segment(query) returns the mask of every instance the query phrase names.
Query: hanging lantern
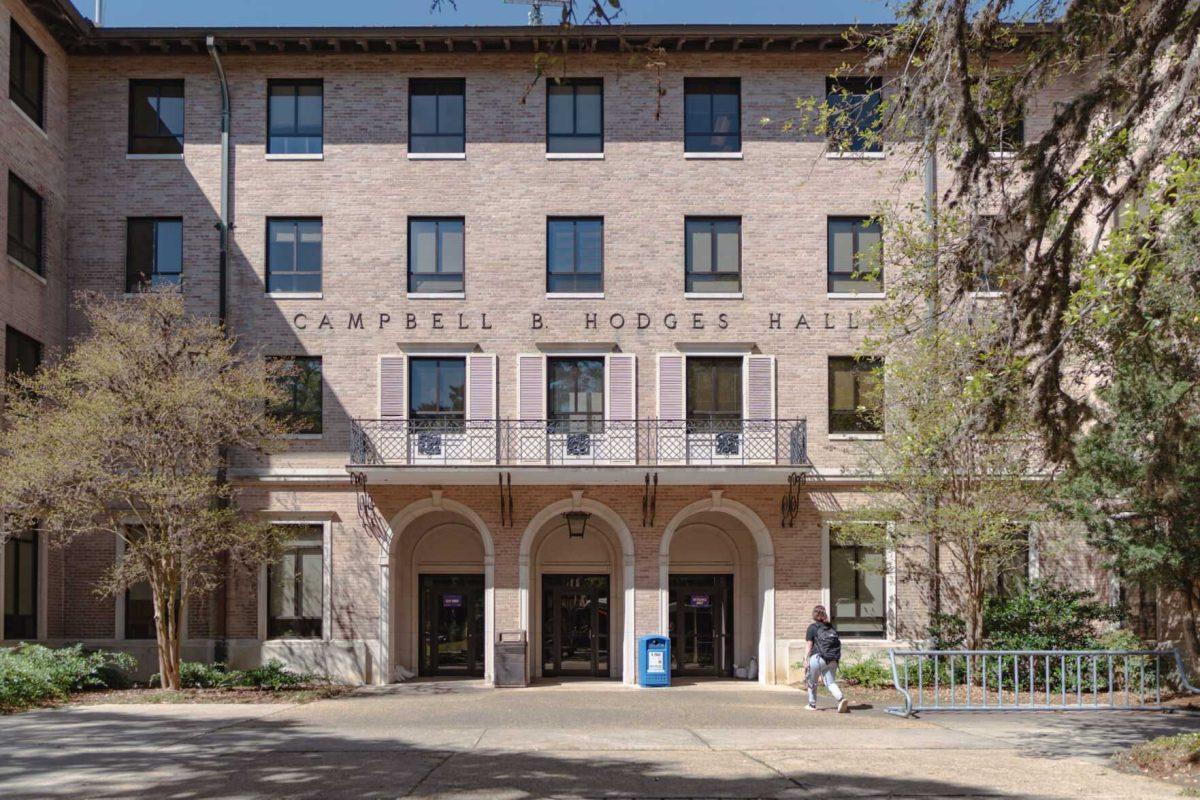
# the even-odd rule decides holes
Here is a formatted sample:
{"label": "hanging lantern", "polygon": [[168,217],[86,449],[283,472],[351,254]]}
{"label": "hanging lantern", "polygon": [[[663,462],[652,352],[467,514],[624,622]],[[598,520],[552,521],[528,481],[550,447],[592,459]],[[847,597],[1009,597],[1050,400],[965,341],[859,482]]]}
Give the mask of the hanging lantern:
{"label": "hanging lantern", "polygon": [[561,514],[567,523],[569,538],[583,538],[586,528],[587,522],[591,515],[590,513],[579,510],[574,510]]}

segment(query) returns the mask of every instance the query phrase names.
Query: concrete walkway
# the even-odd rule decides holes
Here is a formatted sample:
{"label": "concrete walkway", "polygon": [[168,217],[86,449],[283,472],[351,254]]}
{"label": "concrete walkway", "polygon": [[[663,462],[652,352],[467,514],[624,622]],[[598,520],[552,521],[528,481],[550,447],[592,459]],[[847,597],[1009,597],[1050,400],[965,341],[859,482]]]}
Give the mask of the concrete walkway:
{"label": "concrete walkway", "polygon": [[1112,752],[1149,736],[1200,728],[1200,718],[1190,714],[1100,713],[1055,714],[929,715],[920,720],[901,720],[869,708],[847,715],[803,712],[803,694],[790,689],[764,689],[743,684],[706,683],[650,691],[596,683],[568,683],[517,690],[490,690],[472,682],[442,682],[363,690],[347,697],[304,705],[123,705],[71,707],[0,718],[0,797],[423,797],[427,798],[626,797],[885,797],[1178,798],[1178,788],[1113,771],[1105,762]]}

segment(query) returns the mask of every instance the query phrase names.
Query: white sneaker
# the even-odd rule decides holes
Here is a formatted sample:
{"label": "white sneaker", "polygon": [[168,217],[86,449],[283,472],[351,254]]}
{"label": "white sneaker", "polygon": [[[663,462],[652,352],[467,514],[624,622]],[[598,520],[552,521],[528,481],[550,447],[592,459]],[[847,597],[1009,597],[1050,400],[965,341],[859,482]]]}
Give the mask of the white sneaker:
{"label": "white sneaker", "polygon": [[849,703],[848,699],[844,697],[838,702],[837,709],[837,713],[842,714],[846,714],[850,712]]}
{"label": "white sneaker", "polygon": [[817,711],[818,709],[816,705],[814,704],[809,704],[805,706],[805,710],[808,711]]}

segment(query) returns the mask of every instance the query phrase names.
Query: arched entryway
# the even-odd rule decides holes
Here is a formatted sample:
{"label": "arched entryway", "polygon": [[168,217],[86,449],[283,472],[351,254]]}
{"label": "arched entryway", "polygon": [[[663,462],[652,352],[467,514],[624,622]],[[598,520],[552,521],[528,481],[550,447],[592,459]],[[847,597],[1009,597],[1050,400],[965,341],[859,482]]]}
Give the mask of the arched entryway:
{"label": "arched entryway", "polygon": [[488,527],[471,508],[437,494],[411,504],[392,519],[390,539],[381,558],[381,665],[386,681],[396,680],[402,670],[405,675],[481,677],[489,684],[493,682],[494,600],[494,546]]}
{"label": "arched entryway", "polygon": [[764,685],[775,682],[774,643],[774,547],[769,532],[758,516],[745,505],[722,497],[722,492],[714,491],[710,497],[682,508],[666,525],[659,549],[659,622],[661,631],[672,631],[675,670],[698,675],[730,675],[733,665],[746,666],[751,656],[758,658],[758,681]]}
{"label": "arched entryway", "polygon": [[[521,625],[529,637],[530,676],[589,676],[618,678],[629,684],[637,681],[633,619],[634,595],[633,538],[623,520],[607,506],[584,497],[577,490],[572,497],[551,504],[534,516],[524,533],[519,550]],[[570,537],[563,513],[580,510],[590,515],[583,538]]]}

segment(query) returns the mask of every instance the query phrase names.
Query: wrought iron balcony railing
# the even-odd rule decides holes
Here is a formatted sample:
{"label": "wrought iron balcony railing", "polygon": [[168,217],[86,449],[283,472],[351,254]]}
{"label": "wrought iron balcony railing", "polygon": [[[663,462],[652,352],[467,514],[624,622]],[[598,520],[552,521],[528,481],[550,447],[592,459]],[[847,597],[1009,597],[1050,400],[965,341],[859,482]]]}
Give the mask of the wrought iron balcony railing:
{"label": "wrought iron balcony railing", "polygon": [[365,466],[440,466],[465,465],[544,466],[658,466],[681,465],[706,466],[793,466],[807,464],[806,424],[804,419],[734,420],[679,420],[645,419],[632,421],[590,420],[512,420],[385,419],[353,421],[350,463]]}

